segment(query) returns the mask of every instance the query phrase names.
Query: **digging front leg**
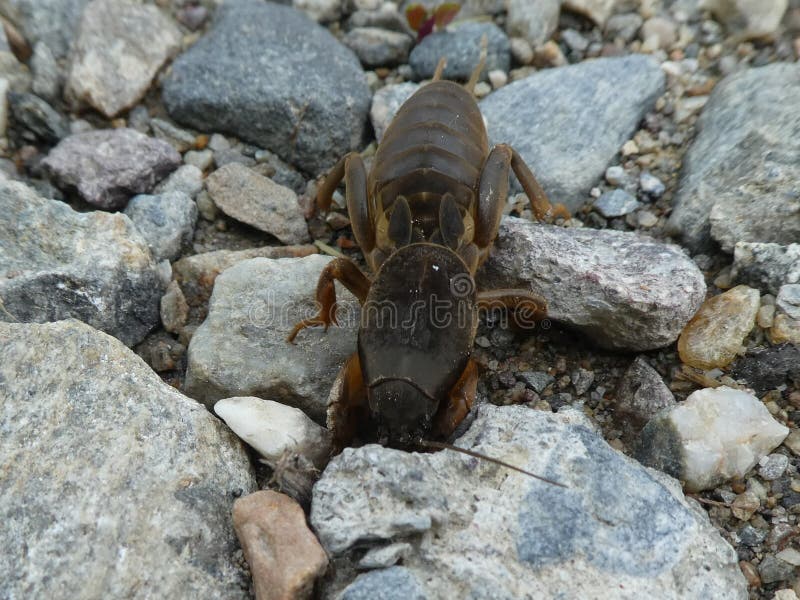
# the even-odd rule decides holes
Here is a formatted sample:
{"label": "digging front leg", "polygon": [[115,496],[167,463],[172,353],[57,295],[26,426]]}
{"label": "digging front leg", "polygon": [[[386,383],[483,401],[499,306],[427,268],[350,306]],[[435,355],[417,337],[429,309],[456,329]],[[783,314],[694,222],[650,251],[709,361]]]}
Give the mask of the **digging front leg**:
{"label": "digging front leg", "polygon": [[543,297],[533,292],[522,289],[495,289],[497,290],[480,291],[477,295],[477,305],[479,311],[489,311],[497,309],[501,309],[509,312],[513,318],[513,322],[519,329],[533,329],[547,314],[547,302]]}
{"label": "digging front leg", "polygon": [[327,424],[333,436],[334,454],[338,454],[344,448],[351,445],[357,436],[365,434],[369,424],[369,409],[366,389],[361,369],[359,356],[357,352],[350,356],[340,371],[333,385],[329,399],[327,417]]}
{"label": "digging front leg", "polygon": [[519,181],[530,201],[532,209],[537,220],[550,222],[556,218],[571,219],[571,212],[562,204],[551,205],[542,187],[538,182],[530,169],[519,154],[512,147],[505,145],[501,145],[507,147],[511,154],[511,160],[510,164],[513,171]]}
{"label": "digging front leg", "polygon": [[318,282],[316,293],[316,300],[321,309],[314,318],[304,320],[296,324],[288,336],[287,341],[291,343],[302,329],[312,326],[322,325],[327,329],[332,324],[337,324],[335,313],[336,309],[335,279],[339,281],[350,291],[354,294],[362,305],[365,301],[371,284],[369,280],[351,260],[344,258],[336,258],[328,263],[321,273]]}
{"label": "digging front leg", "polygon": [[432,431],[434,435],[445,439],[449,438],[458,426],[468,414],[474,402],[476,394],[478,378],[478,367],[476,362],[470,359],[459,379],[450,391],[445,405],[440,407],[434,418]]}

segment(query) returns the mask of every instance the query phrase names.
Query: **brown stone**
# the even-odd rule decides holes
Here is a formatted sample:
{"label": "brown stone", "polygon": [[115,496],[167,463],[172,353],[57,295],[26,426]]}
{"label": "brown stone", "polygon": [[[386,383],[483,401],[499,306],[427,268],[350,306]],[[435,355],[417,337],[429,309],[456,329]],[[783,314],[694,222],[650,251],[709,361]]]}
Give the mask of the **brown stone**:
{"label": "brown stone", "polygon": [[678,349],[681,360],[688,365],[703,369],[727,366],[740,351],[744,340],[753,327],[760,304],[760,295],[758,291],[747,286],[740,285],[724,293],[707,299],[681,333],[678,343]]}
{"label": "brown stone", "polygon": [[307,526],[305,515],[300,505],[288,496],[272,491],[259,491],[236,500],[233,509],[234,527],[251,570],[257,600],[291,600],[311,597],[315,580],[325,572],[328,564],[327,556],[316,537]]}

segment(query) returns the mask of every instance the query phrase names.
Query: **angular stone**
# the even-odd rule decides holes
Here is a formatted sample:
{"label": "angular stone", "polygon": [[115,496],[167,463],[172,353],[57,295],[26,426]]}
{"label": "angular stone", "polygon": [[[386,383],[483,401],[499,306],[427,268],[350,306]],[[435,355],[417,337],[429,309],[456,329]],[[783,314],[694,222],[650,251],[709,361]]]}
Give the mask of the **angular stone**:
{"label": "angular stone", "polygon": [[742,39],[759,38],[775,33],[788,6],[788,0],[773,0],[769,2],[764,2],[760,0],[703,0],[699,3],[703,9],[709,10],[732,31],[737,33]]}
{"label": "angular stone", "polygon": [[756,349],[736,361],[732,367],[731,373],[734,378],[744,380],[757,394],[761,395],[782,385],[792,378],[800,381],[800,348],[791,344],[783,344],[778,346]]}
{"label": "angular stone", "polygon": [[327,464],[331,453],[331,434],[327,429],[315,423],[300,410],[273,401],[252,397],[235,397],[219,400],[214,406],[214,410],[241,439],[256,450],[270,464],[274,465],[285,452],[304,455],[320,470]]}
{"label": "angular stone", "polygon": [[127,0],[93,0],[86,5],[75,40],[70,51],[68,71],[64,94],[66,99],[76,106],[88,104],[110,118],[131,107],[144,96],[158,70],[180,48],[181,34],[175,24],[156,7]]}
{"label": "angular stone", "polygon": [[[307,172],[317,174],[327,168],[350,150],[356,150],[362,144],[370,100],[370,92],[358,58],[326,30],[292,8],[254,0],[234,0],[223,4],[217,11],[211,30],[197,43],[175,61],[163,87],[164,101],[171,116],[177,121],[204,131],[227,132],[278,154],[281,158]],[[297,40],[303,40],[303,52],[297,52]]]}
{"label": "angular stone", "polygon": [[[747,598],[746,585],[736,563],[736,555],[709,523],[703,511],[686,501],[672,479],[644,468],[607,445],[578,411],[568,410],[554,414],[523,408],[482,405],[469,431],[456,442],[459,446],[503,460],[568,486],[558,487],[485,461],[446,450],[434,453],[409,453],[373,445],[347,450],[333,459],[315,488],[310,520],[326,550],[342,563],[360,558],[359,550],[397,541],[407,541],[413,546],[401,566],[360,575],[345,591],[343,597],[372,598],[361,587],[374,591],[391,580],[386,597],[471,598],[568,597],[601,597],[613,586],[635,597],[692,597]],[[335,587],[349,582],[336,580]]]}
{"label": "angular stone", "polygon": [[800,284],[784,284],[779,290],[776,300],[776,306],[786,314],[793,319],[800,320]]}
{"label": "angular stone", "polygon": [[745,286],[738,286],[726,292],[706,300],[681,333],[678,345],[678,349],[681,360],[688,365],[703,369],[727,366],[741,351],[744,340],[754,326],[760,303],[759,291]]}
{"label": "angular stone", "polygon": [[356,350],[356,333],[360,317],[359,305],[349,292],[337,286],[339,327],[332,327],[326,332],[316,327],[302,332],[291,345],[285,339],[295,323],[316,313],[314,293],[318,276],[330,258],[315,255],[297,259],[253,259],[237,263],[216,278],[207,318],[194,334],[189,347],[185,387],[188,394],[209,406],[219,399],[237,396],[257,396],[300,408],[317,422],[324,422],[328,395],[335,377],[348,356]]}
{"label": "angular stone", "polygon": [[800,150],[800,116],[793,108],[794,99],[800,95],[800,64],[777,63],[760,68],[748,69],[726,78],[716,86],[697,123],[699,132],[684,159],[670,225],[690,248],[699,252],[708,247],[712,236],[731,252],[737,242],[767,242],[785,244],[795,242],[800,231],[800,209],[796,195],[796,182],[800,177],[800,164],[796,158]]}
{"label": "angular stone", "polygon": [[616,189],[611,191],[603,193],[594,204],[594,208],[604,217],[609,218],[623,216],[638,209],[641,205],[634,196],[621,189]]}
{"label": "angular stone", "polygon": [[511,288],[530,289],[547,299],[549,317],[573,326],[603,347],[641,351],[665,346],[675,340],[683,326],[696,311],[705,296],[705,284],[701,273],[693,262],[678,248],[629,233],[606,230],[560,228],[509,217],[502,221],[499,234],[489,259],[478,274],[478,289]]}
{"label": "angular stone", "polygon": [[563,8],[584,15],[592,20],[602,28],[613,10],[617,0],[563,0]]}
{"label": "angular stone", "polygon": [[373,600],[377,599],[384,600],[424,600],[428,597],[424,592],[420,582],[409,569],[401,566],[393,566],[386,569],[375,570],[358,576],[341,594],[341,600]]}
{"label": "angular stone", "polygon": [[734,252],[734,260],[731,272],[731,279],[771,293],[776,295],[782,285],[800,283],[800,243],[783,246],[776,244],[740,242],[736,244]]}
{"label": "angular stone", "polygon": [[622,428],[626,440],[631,441],[636,437],[647,422],[662,410],[676,404],[675,398],[658,373],[646,361],[643,357],[638,356],[625,373],[619,384],[616,394],[616,404],[614,412],[615,419]]}
{"label": "angular stone", "polygon": [[486,65],[481,75],[482,80],[486,79],[488,71],[499,69],[507,73],[510,67],[510,43],[505,33],[492,23],[462,22],[424,37],[413,49],[409,57],[409,63],[419,79],[431,78],[441,57],[446,57],[447,61],[442,78],[449,80],[467,80],[479,62],[482,36],[487,36],[487,52]]}
{"label": "angular stone", "polygon": [[411,82],[405,82],[400,84],[394,84],[388,85],[378,90],[373,97],[370,113],[370,117],[375,133],[377,141],[380,142],[386,130],[402,104],[421,86],[419,84]]}
{"label": "angular stone", "polygon": [[41,141],[51,145],[69,135],[69,125],[67,119],[60,114],[45,101],[33,94],[21,94],[12,92],[8,94],[8,101],[14,127],[19,130],[22,137],[32,142]]}
{"label": "angular stone", "polygon": [[639,54],[619,58],[605,58],[583,62],[575,65],[545,70],[510,84],[493,93],[480,103],[481,110],[488,124],[489,135],[493,143],[508,143],[518,151],[532,170],[552,201],[563,203],[573,211],[584,202],[589,191],[601,177],[625,141],[631,138],[643,117],[664,90],[664,75],[656,62]]}
{"label": "angular stone", "polygon": [[196,139],[195,135],[188,131],[180,128],[163,119],[154,118],[148,122],[154,136],[168,142],[179,152],[183,153],[195,147]]}
{"label": "angular stone", "polygon": [[507,15],[505,28],[509,36],[521,37],[528,41],[531,46],[535,48],[541,45],[549,39],[557,28],[560,9],[560,2],[556,0],[542,0],[534,2],[527,0],[510,0],[507,4]]}
{"label": "angular stone", "polygon": [[158,305],[162,290],[155,263],[145,241],[125,215],[100,212],[77,213],[63,202],[43,199],[23,184],[9,181],[0,182],[0,246],[0,321],[41,322],[75,318],[113,335],[129,346],[138,343],[158,322]]}
{"label": "angular stone", "polygon": [[770,330],[770,338],[773,344],[780,344],[786,342],[796,345],[800,345],[800,320],[794,319],[784,314],[780,314],[775,317],[772,328]]}
{"label": "angular stone", "polygon": [[43,42],[38,42],[34,47],[33,53],[30,64],[33,75],[32,90],[36,95],[49,102],[53,102],[57,100],[60,94],[60,89],[62,81],[62,76],[58,64],[49,47]]}
{"label": "angular stone", "polygon": [[165,192],[160,195],[138,195],[131,199],[124,211],[145,239],[156,261],[177,259],[181,254],[182,249],[187,248],[192,241],[197,215],[197,207],[193,200],[184,192]]}
{"label": "angular stone", "polygon": [[370,68],[403,64],[407,61],[410,48],[413,40],[408,34],[371,27],[358,27],[350,30],[343,39],[344,44],[354,51],[364,66]]}
{"label": "angular stone", "polygon": [[773,419],[762,402],[748,393],[723,386],[699,390],[691,394],[683,403],[651,420],[642,431],[636,457],[644,464],[661,470],[683,481],[686,489],[693,492],[712,488],[732,478],[742,478],[764,456],[780,445],[790,430]]}
{"label": "angular stone", "polygon": [[384,569],[392,566],[407,556],[412,550],[412,546],[407,543],[397,543],[382,547],[369,550],[358,562],[358,568],[363,570],[374,569]]}
{"label": "angular stone", "polygon": [[175,171],[167,178],[155,187],[154,194],[162,194],[170,192],[181,192],[194,199],[198,193],[202,190],[203,184],[203,175],[201,170],[196,166],[189,164],[184,164]]}
{"label": "angular stone", "polygon": [[181,161],[180,155],[167,143],[144,135],[132,129],[123,128],[119,129],[98,130],[74,134],[61,141],[41,163],[62,189],[75,188],[87,202],[103,209],[116,210],[123,208],[133,195],[150,192],[156,184],[180,165]]}
{"label": "angular stone", "polygon": [[78,321],[37,324],[0,324],[0,396],[4,410],[0,411],[0,516],[4,524],[0,536],[5,551],[0,557],[0,571],[4,592],[12,597],[83,597],[122,598],[148,593],[160,598],[248,598],[246,573],[235,559],[236,543],[229,517],[234,498],[257,489],[254,474],[244,447],[227,428],[200,405],[167,386],[146,364],[118,341]]}
{"label": "angular stone", "polygon": [[300,505],[286,495],[270,491],[259,491],[235,501],[233,512],[233,523],[252,573],[256,599],[261,600],[306,599],[312,596],[315,579],[325,573],[328,563],[328,558],[314,535],[307,526],[304,512]]}
{"label": "angular stone", "polygon": [[183,328],[187,321],[189,308],[181,289],[177,282],[173,280],[169,284],[165,293],[161,298],[160,307],[160,314],[162,323],[167,331],[174,333],[179,333]]}
{"label": "angular stone", "polygon": [[318,253],[316,246],[310,245],[284,247],[280,246],[270,246],[238,251],[222,250],[204,253],[183,258],[173,264],[173,275],[180,285],[190,307],[190,315],[189,322],[198,324],[204,320],[206,315],[206,305],[211,295],[215,280],[221,272],[239,262],[253,258],[271,258],[269,259],[303,257]]}
{"label": "angular stone", "polygon": [[32,46],[41,41],[45,43],[57,59],[66,57],[85,6],[89,0],[15,0],[14,4],[19,12],[20,21],[27,40]]}
{"label": "angular stone", "polygon": [[273,235],[285,244],[299,244],[310,240],[308,229],[295,193],[290,189],[275,183],[269,179],[238,163],[230,163],[212,173],[206,180],[206,187],[216,206],[229,216]]}

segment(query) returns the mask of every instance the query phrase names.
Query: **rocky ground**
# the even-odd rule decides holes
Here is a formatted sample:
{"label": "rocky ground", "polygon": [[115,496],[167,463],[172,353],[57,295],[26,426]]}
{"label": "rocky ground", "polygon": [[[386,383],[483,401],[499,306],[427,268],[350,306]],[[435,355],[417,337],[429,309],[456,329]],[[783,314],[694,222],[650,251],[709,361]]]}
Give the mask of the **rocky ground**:
{"label": "rocky ground", "polygon": [[[3,521],[0,597],[412,598],[521,597],[796,598],[800,593],[800,114],[800,3],[795,0],[465,0],[454,23],[417,41],[403,14],[407,4],[372,0],[226,0],[0,0],[0,54],[0,508]],[[551,199],[569,206],[575,217],[549,225],[535,223],[516,181],[492,256],[477,275],[478,287],[528,287],[548,299],[550,317],[530,333],[509,327],[501,315],[486,315],[473,354],[482,369],[474,411],[455,443],[557,481],[563,488],[451,450],[420,455],[371,445],[347,449],[329,462],[331,436],[325,425],[327,401],[338,370],[354,349],[360,309],[354,297],[340,289],[340,328],[304,331],[293,346],[284,341],[293,323],[314,313],[313,289],[330,255],[344,254],[363,266],[342,201],[325,215],[312,210],[318,176],[349,150],[360,151],[368,165],[394,112],[447,55],[446,77],[464,81],[478,61],[482,36],[487,38],[487,67],[475,91],[492,141],[511,143],[531,166]]]}

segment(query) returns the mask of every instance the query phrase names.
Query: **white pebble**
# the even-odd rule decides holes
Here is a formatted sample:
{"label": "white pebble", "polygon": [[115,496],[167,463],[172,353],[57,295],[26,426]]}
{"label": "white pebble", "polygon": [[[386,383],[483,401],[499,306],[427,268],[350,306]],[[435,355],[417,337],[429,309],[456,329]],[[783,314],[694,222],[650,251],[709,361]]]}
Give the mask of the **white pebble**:
{"label": "white pebble", "polygon": [[274,464],[286,451],[305,456],[319,468],[324,467],[330,455],[331,447],[331,437],[329,431],[314,422],[300,410],[276,402],[253,397],[234,397],[218,401],[214,407],[215,413],[222,418],[235,434],[252,447],[263,457]]}
{"label": "white pebble", "polygon": [[491,84],[494,89],[498,89],[506,85],[508,80],[508,76],[503,70],[497,69],[488,72],[488,77]]}

